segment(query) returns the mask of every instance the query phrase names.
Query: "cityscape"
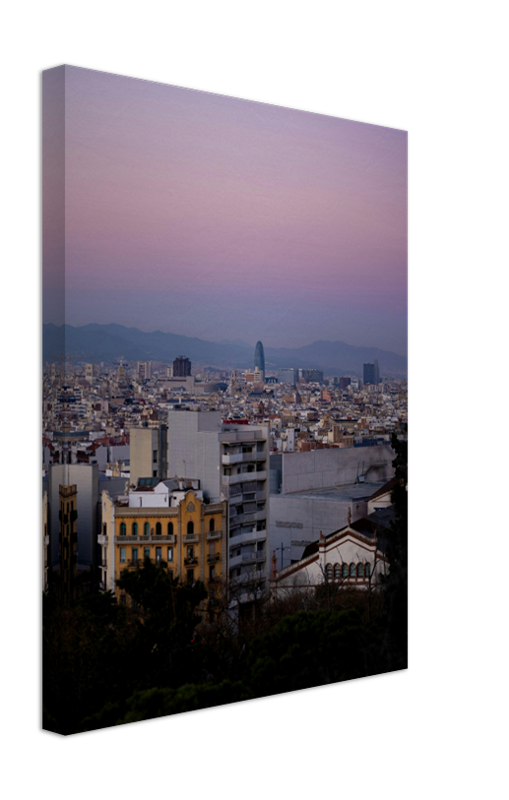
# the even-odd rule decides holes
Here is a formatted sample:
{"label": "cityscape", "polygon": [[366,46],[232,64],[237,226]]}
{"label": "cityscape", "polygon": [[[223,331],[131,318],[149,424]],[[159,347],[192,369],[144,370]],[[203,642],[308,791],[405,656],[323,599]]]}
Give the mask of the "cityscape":
{"label": "cityscape", "polygon": [[[45,169],[42,482],[43,728],[65,735],[405,669],[407,665],[407,481],[408,397],[406,353],[406,133],[267,106],[204,94],[68,67],[44,72],[43,103],[49,123],[42,128]],[[65,237],[59,234],[57,164],[48,145],[58,139],[58,100],[65,84],[66,115],[62,141],[66,154]]]}

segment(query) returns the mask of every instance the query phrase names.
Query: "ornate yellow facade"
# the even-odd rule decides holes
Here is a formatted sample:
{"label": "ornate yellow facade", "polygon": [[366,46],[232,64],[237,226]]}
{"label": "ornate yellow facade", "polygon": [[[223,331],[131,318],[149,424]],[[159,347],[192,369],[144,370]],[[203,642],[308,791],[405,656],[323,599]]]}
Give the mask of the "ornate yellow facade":
{"label": "ornate yellow facade", "polygon": [[101,585],[104,590],[112,590],[120,603],[129,603],[129,599],[115,585],[122,571],[135,568],[147,558],[154,562],[164,562],[172,576],[183,582],[193,583],[199,580],[205,584],[209,592],[217,596],[223,580],[227,574],[227,501],[213,504],[202,501],[194,490],[187,490],[178,505],[166,507],[130,507],[125,503],[112,501],[107,492],[102,494],[103,529],[98,541],[101,547]]}

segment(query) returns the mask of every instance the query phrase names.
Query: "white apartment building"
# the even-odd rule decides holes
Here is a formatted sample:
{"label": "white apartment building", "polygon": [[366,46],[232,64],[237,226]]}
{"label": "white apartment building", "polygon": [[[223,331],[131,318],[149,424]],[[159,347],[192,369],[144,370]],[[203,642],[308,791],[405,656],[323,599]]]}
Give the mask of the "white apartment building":
{"label": "white apartment building", "polygon": [[249,425],[223,421],[221,412],[211,411],[170,410],[168,417],[168,477],[198,477],[205,498],[214,501],[225,498],[228,502],[228,571],[230,594],[242,602],[253,600],[267,589],[270,566],[267,545],[269,522],[269,431],[266,425]]}

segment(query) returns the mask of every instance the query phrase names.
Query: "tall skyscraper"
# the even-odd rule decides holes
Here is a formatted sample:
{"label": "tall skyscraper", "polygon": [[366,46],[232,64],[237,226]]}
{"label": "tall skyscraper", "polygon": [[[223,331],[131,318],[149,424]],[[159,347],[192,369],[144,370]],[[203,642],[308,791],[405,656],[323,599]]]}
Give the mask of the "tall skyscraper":
{"label": "tall skyscraper", "polygon": [[263,375],[263,379],[265,379],[265,369],[264,350],[261,341],[258,341],[256,345],[255,351],[254,362],[254,367],[259,369]]}
{"label": "tall skyscraper", "polygon": [[173,365],[173,377],[187,377],[191,375],[191,361],[187,357],[183,356],[179,356],[174,360]]}
{"label": "tall skyscraper", "polygon": [[379,381],[379,370],[378,361],[379,360],[375,359],[373,364],[363,364],[363,383],[366,385],[370,384],[373,385],[378,385]]}

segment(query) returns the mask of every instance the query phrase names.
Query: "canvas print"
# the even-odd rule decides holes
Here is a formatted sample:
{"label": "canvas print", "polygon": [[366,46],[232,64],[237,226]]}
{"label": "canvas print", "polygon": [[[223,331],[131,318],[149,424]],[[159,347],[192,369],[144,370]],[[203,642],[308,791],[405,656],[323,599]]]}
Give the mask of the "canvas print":
{"label": "canvas print", "polygon": [[43,729],[67,735],[402,670],[407,667],[407,132],[400,130],[69,66],[58,66],[42,75],[43,215],[43,416],[42,451]]}

